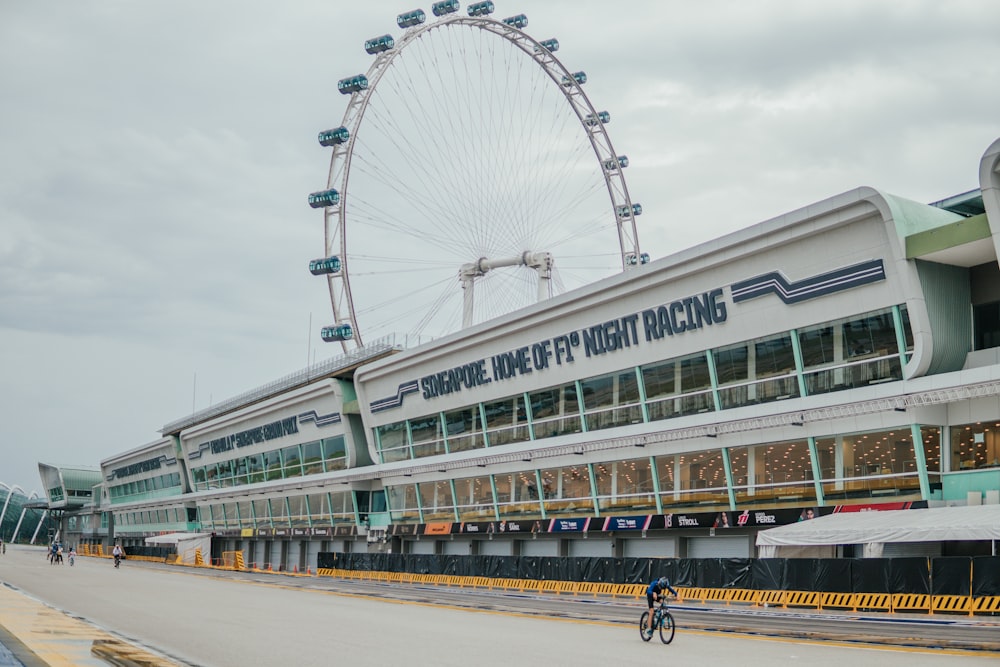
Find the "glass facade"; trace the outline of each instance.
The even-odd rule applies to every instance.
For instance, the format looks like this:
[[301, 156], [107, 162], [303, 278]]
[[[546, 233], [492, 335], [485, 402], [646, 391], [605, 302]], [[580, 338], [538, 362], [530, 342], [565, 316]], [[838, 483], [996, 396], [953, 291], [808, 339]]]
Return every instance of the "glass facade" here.
[[826, 393], [902, 379], [902, 368], [913, 344], [905, 305], [853, 316], [684, 356], [510, 397], [377, 427], [374, 432], [379, 458], [385, 463], [496, 446], [580, 432], [587, 432], [702, 413]]
[[952, 426], [950, 430], [951, 440], [950, 447], [951, 471], [957, 471], [1000, 467], [1000, 422], [988, 421]]
[[[335, 437], [299, 444], [192, 468], [191, 473], [195, 491], [241, 486], [265, 481], [287, 479], [341, 470], [346, 467], [346, 450], [344, 436]], [[176, 482], [179, 488], [180, 480], [178, 475]]]
[[[513, 473], [387, 486], [387, 497], [393, 522], [457, 521], [485, 521], [499, 519], [541, 519], [562, 516], [672, 512], [687, 509], [700, 511], [810, 505], [920, 497], [920, 468], [912, 440], [913, 427], [906, 426], [885, 431], [853, 433], [823, 438], [768, 443], [546, 468], [527, 468]], [[940, 427], [920, 426], [922, 453], [927, 473], [937, 478], [940, 467]]]

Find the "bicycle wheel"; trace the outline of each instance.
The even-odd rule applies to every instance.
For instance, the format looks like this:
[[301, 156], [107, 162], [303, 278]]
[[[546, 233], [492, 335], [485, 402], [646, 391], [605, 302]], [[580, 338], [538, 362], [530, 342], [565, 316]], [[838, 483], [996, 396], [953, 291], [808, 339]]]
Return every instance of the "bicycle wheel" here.
[[659, 625], [659, 633], [661, 641], [665, 644], [671, 643], [675, 632], [675, 624], [672, 615], [669, 611], [664, 611], [661, 617], [661, 621]]
[[640, 633], [642, 640], [646, 642], [650, 641], [651, 636], [646, 633], [648, 619], [649, 615], [649, 611], [645, 611], [641, 616], [639, 625]]

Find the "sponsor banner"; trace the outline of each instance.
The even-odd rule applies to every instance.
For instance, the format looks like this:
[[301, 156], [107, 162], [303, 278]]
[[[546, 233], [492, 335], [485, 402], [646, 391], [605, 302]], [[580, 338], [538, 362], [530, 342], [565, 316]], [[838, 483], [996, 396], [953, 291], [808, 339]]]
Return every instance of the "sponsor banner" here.
[[598, 521], [592, 522], [600, 525], [602, 531], [648, 530], [654, 516], [642, 515], [636, 516], [625, 516], [607, 517], [602, 524]]
[[458, 533], [463, 534], [492, 534], [496, 532], [496, 522], [466, 522], [457, 525], [453, 530]]
[[291, 533], [291, 529], [287, 528], [275, 528], [273, 533], [275, 537], [288, 537]]
[[548, 527], [548, 532], [586, 532], [591, 519], [586, 518], [551, 519]]
[[254, 528], [243, 528], [240, 532], [240, 537], [250, 538], [255, 536], [256, 532]]
[[332, 536], [342, 537], [353, 536], [357, 535], [357, 526], [353, 524], [348, 525], [339, 525], [332, 528]]
[[316, 536], [330, 536], [332, 533], [332, 527], [311, 527], [311, 535]]
[[451, 533], [452, 523], [448, 522], [439, 522], [437, 523], [429, 523], [424, 525], [423, 535], [447, 535]]
[[259, 537], [269, 537], [273, 536], [273, 529], [267, 528], [261, 528], [256, 530]]
[[790, 524], [838, 512], [910, 509], [926, 507], [926, 501], [914, 501], [827, 507], [789, 507], [773, 509], [751, 509], [717, 512], [682, 512], [663, 514], [598, 517], [555, 518], [544, 520], [506, 520], [490, 522], [411, 524], [393, 524], [388, 527], [388, 534], [402, 536], [422, 534], [429, 535], [446, 535], [452, 533], [479, 535], [533, 533], [562, 533], [701, 529], [764, 528]]
[[291, 529], [292, 536], [297, 537], [308, 537], [312, 535], [311, 528], [306, 528], [296, 527]]
[[495, 531], [499, 534], [510, 533], [528, 533], [535, 529], [535, 532], [541, 532], [541, 526], [542, 522], [534, 520], [502, 520], [496, 523]]

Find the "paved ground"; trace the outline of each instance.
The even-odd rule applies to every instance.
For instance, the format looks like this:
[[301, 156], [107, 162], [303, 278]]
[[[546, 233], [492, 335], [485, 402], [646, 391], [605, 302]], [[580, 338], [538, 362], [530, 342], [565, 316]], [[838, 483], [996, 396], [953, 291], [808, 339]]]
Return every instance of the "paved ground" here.
[[[635, 604], [624, 606], [620, 622], [604, 610], [593, 619], [552, 616], [569, 604], [545, 599], [549, 607], [542, 615], [517, 612], [500, 599], [468, 606], [471, 596], [424, 589], [408, 600], [400, 599], [404, 590], [386, 586], [360, 594], [325, 578], [292, 579], [276, 575], [216, 576], [210, 571], [127, 562], [117, 571], [107, 559], [79, 558], [75, 567], [49, 565], [40, 549], [9, 549], [0, 565], [0, 623], [47, 665], [108, 665], [93, 653], [94, 641], [122, 641], [156, 650], [152, 663], [208, 666], [370, 664], [501, 665], [616, 664], [647, 664], [651, 659], [701, 664], [710, 656], [713, 663], [745, 665], [800, 665], [842, 667], [846, 661], [890, 667], [934, 665], [976, 666], [996, 665], [998, 654], [912, 647], [870, 647], [837, 641], [781, 640], [690, 629], [681, 622], [673, 644], [641, 643], [634, 621]], [[525, 600], [528, 607], [542, 601]], [[679, 609], [679, 619], [689, 610]]]

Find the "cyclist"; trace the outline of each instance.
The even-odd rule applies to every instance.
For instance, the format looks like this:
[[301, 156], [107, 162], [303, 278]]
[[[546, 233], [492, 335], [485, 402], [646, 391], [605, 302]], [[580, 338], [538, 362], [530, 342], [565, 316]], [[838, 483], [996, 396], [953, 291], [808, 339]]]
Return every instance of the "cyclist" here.
[[114, 560], [114, 567], [118, 568], [120, 564], [120, 561], [124, 553], [122, 547], [118, 544], [116, 544], [113, 549], [112, 553]]
[[645, 631], [648, 636], [652, 636], [653, 632], [654, 603], [665, 598], [663, 591], [669, 591], [675, 598], [679, 594], [673, 589], [667, 577], [661, 576], [650, 583], [647, 589], [647, 601], [649, 610], [648, 617], [648, 626]]

